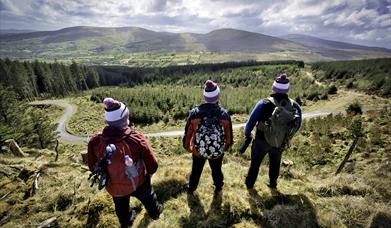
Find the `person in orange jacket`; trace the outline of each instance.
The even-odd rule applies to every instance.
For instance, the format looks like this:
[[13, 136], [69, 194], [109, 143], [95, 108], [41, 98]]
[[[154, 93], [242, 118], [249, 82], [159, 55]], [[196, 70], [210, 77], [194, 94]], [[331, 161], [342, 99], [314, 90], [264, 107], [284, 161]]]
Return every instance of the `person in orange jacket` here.
[[223, 180], [222, 165], [224, 154], [233, 143], [232, 123], [228, 111], [221, 107], [218, 102], [219, 101], [220, 89], [216, 83], [208, 79], [205, 83], [203, 92], [205, 102], [192, 110], [188, 116], [183, 139], [183, 146], [188, 152], [192, 153], [192, 168], [187, 189], [187, 193], [192, 194], [196, 190], [206, 160], [208, 160], [212, 172], [212, 176], [215, 188], [215, 194], [220, 193], [224, 184]]

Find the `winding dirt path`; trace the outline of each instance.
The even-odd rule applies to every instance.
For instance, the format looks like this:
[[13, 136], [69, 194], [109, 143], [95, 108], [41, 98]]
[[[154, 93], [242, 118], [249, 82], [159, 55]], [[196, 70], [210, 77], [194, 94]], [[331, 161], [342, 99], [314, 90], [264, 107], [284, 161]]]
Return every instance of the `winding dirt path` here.
[[[80, 144], [85, 144], [89, 141], [89, 137], [85, 137], [73, 135], [69, 133], [66, 129], [66, 124], [74, 113], [76, 112], [76, 107], [70, 104], [65, 100], [45, 100], [41, 101], [35, 101], [30, 104], [43, 104], [56, 105], [65, 108], [65, 112], [58, 122], [57, 130], [59, 133], [61, 140], [69, 143]], [[182, 130], [175, 131], [170, 131], [151, 133], [145, 133], [144, 136], [163, 137], [169, 137], [182, 136], [185, 132]], [[328, 115], [332, 113], [334, 114], [343, 113], [343, 111], [335, 111], [331, 112], [323, 111], [314, 111], [303, 114], [303, 119], [314, 118], [312, 117], [323, 116]], [[245, 123], [238, 124], [233, 124], [234, 129], [240, 128], [245, 126]]]

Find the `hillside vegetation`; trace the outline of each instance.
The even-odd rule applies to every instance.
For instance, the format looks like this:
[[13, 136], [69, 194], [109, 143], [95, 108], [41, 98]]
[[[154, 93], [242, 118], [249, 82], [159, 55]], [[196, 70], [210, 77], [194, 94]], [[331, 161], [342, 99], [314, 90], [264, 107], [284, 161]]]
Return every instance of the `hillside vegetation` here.
[[232, 62], [212, 64], [204, 64], [180, 66], [164, 67], [131, 68], [127, 67], [112, 67], [92, 66], [81, 65], [74, 61], [69, 66], [58, 62], [50, 63], [42, 62], [35, 60], [34, 62], [13, 60], [7, 59], [0, 59], [0, 84], [11, 89], [19, 95], [20, 99], [31, 100], [35, 98], [48, 97], [61, 97], [100, 86], [106, 86], [110, 85], [119, 86], [128, 86], [132, 87], [138, 85], [147, 84], [166, 83], [173, 84], [185, 75], [196, 74], [205, 74], [222, 70], [240, 68], [246, 66], [259, 66], [290, 65], [300, 67], [304, 66], [304, 61], [268, 61], [258, 62], [254, 61], [238, 62]]
[[[139, 202], [132, 199], [132, 204], [139, 212], [134, 227], [283, 227], [367, 227], [370, 223], [386, 226], [390, 221], [391, 178], [390, 173], [391, 152], [390, 109], [377, 112], [370, 112], [361, 117], [330, 116], [305, 121], [302, 129], [283, 156], [283, 160], [290, 160], [289, 165], [282, 167], [278, 191], [270, 191], [267, 187], [267, 158], [262, 166], [254, 191], [247, 191], [243, 182], [249, 163], [249, 151], [240, 157], [234, 151], [239, 147], [242, 130], [235, 132], [236, 141], [231, 152], [227, 153], [224, 159], [223, 169], [225, 183], [222, 195], [214, 198], [209, 166], [205, 167], [199, 186], [194, 197], [188, 196], [184, 191], [191, 165], [191, 156], [182, 149], [180, 138], [150, 138], [151, 144], [158, 154], [159, 168], [152, 180], [160, 201], [164, 204], [165, 210], [158, 221], [151, 220]], [[55, 162], [55, 151], [23, 148], [28, 155], [23, 158], [15, 158], [12, 154], [3, 153], [1, 157], [0, 171], [0, 223], [1, 227], [35, 226], [45, 220], [55, 216], [60, 227], [111, 227], [119, 225], [114, 210], [114, 206], [110, 197], [106, 192], [91, 188], [87, 179], [89, 174], [78, 153], [85, 147], [65, 144], [61, 144], [59, 160]], [[350, 126], [357, 121], [362, 122], [364, 136], [360, 140], [357, 147], [348, 163], [338, 176], [334, 175], [339, 163], [343, 158], [352, 140]], [[38, 188], [34, 188], [34, 180], [39, 172]]]
[[[141, 126], [158, 123], [165, 125], [181, 127], [190, 110], [196, 105], [200, 104], [203, 99], [202, 91], [204, 82], [208, 79], [216, 81], [222, 89], [220, 102], [232, 115], [248, 115], [258, 100], [270, 95], [272, 82], [280, 72], [287, 72], [291, 77], [291, 83], [290, 96], [302, 102], [311, 102], [320, 99], [328, 99], [328, 88], [314, 84], [312, 79], [303, 75], [298, 65], [261, 65], [228, 69], [205, 72], [201, 71], [167, 74], [151, 74], [141, 78], [129, 76], [130, 83], [140, 85], [131, 88], [115, 87], [102, 87], [86, 92], [87, 98], [70, 99], [78, 108], [77, 113], [68, 124], [68, 130], [75, 134], [89, 136], [103, 127], [104, 121], [101, 109], [101, 103], [104, 98], [111, 96], [124, 102], [128, 105], [132, 122]], [[242, 118], [241, 122], [247, 121]], [[154, 80], [150, 80], [153, 75]]]
[[322, 81], [335, 82], [336, 84], [345, 86], [351, 89], [356, 89], [370, 94], [374, 94], [386, 97], [391, 97], [391, 58], [387, 58], [385, 59], [379, 59], [363, 60], [349, 61], [323, 62], [313, 63], [311, 66], [315, 73], [317, 79]]
[[[101, 87], [79, 93], [74, 93], [88, 88], [75, 89], [67, 99], [77, 107], [77, 112], [67, 126], [67, 130], [77, 135], [90, 135], [104, 126], [102, 99], [109, 95], [128, 104], [132, 121], [136, 122], [136, 130], [156, 127], [158, 131], [167, 126], [183, 129], [184, 119], [191, 108], [202, 101], [202, 90], [205, 79], [212, 79], [219, 83], [222, 90], [220, 101], [233, 115], [233, 121], [245, 122], [249, 112], [259, 99], [269, 94], [273, 80], [278, 73], [287, 72], [291, 77], [290, 96], [303, 104], [303, 110], [341, 110], [354, 100], [365, 101], [363, 111], [369, 102], [374, 110], [365, 112], [361, 115], [332, 115], [305, 120], [301, 129], [284, 152], [278, 190], [271, 190], [267, 187], [268, 179], [268, 158], [263, 162], [254, 190], [248, 191], [243, 183], [250, 161], [250, 148], [242, 156], [236, 152], [243, 139], [243, 129], [234, 130], [234, 144], [224, 157], [223, 168], [225, 186], [221, 195], [214, 196], [210, 167], [206, 165], [198, 188], [194, 196], [187, 195], [185, 190], [191, 166], [191, 156], [182, 147], [182, 137], [150, 137], [149, 141], [157, 154], [160, 167], [151, 180], [159, 198], [165, 208], [159, 220], [152, 221], [139, 201], [132, 199], [131, 203], [138, 213], [134, 227], [323, 227], [388, 227], [391, 222], [391, 112], [388, 99], [345, 90], [346, 79], [316, 81], [310, 72], [294, 63], [278, 65], [249, 65], [237, 67], [211, 64], [205, 69], [200, 66], [144, 69], [144, 71], [129, 73], [128, 68], [104, 68], [120, 78], [120, 83], [110, 87]], [[90, 187], [89, 172], [79, 152], [86, 150], [86, 145], [75, 145], [62, 142], [56, 147], [55, 123], [63, 111], [56, 106], [40, 105], [29, 105], [25, 102], [32, 98], [23, 94], [25, 89], [34, 88], [34, 74], [23, 74], [26, 87], [14, 87], [12, 79], [0, 82], [0, 227], [34, 227], [49, 219], [53, 221], [52, 226], [65, 227], [115, 227], [119, 226], [110, 194], [98, 190], [96, 186]], [[7, 146], [6, 139], [15, 139], [25, 153], [17, 157]], [[337, 168], [356, 139], [357, 145], [341, 172], [336, 176]], [[21, 66], [27, 67], [36, 64], [8, 60], [12, 69], [16, 71]], [[57, 68], [69, 70], [68, 66], [42, 63], [38, 62], [38, 66], [52, 70]], [[360, 114], [362, 105], [355, 101], [348, 109]], [[317, 79], [321, 79], [322, 70], [313, 68]], [[58, 78], [53, 74], [51, 80], [53, 87]], [[87, 68], [77, 65], [79, 70], [87, 73]], [[78, 77], [69, 77], [81, 86]], [[363, 78], [355, 77], [358, 83]], [[104, 82], [100, 74], [99, 83]], [[379, 64], [375, 61], [370, 64]]]

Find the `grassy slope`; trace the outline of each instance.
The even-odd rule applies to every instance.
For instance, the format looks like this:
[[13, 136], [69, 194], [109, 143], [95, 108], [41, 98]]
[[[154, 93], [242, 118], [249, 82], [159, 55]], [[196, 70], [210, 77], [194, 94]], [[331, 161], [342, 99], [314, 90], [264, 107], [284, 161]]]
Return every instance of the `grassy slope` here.
[[[294, 162], [290, 168], [282, 167], [279, 185], [279, 192], [271, 192], [267, 187], [267, 158], [263, 163], [254, 191], [248, 193], [243, 182], [249, 163], [249, 150], [242, 156], [229, 152], [224, 159], [223, 171], [226, 180], [222, 197], [213, 197], [213, 189], [209, 166], [205, 167], [195, 197], [189, 197], [184, 191], [191, 165], [191, 157], [182, 150], [180, 138], [150, 138], [151, 143], [157, 152], [160, 166], [153, 178], [153, 184], [165, 209], [159, 221], [151, 221], [138, 201], [132, 199], [132, 204], [140, 212], [134, 224], [139, 227], [228, 227], [315, 227], [319, 225], [323, 227], [366, 227], [377, 212], [384, 212], [391, 216], [391, 174], [390, 170], [391, 154], [390, 110], [365, 114], [364, 125], [366, 138], [362, 139], [342, 173], [335, 177], [334, 173], [347, 150], [351, 141], [347, 128], [353, 118], [340, 116], [313, 119], [305, 122], [300, 134], [293, 140], [290, 148], [283, 154], [283, 160], [290, 160]], [[111, 198], [106, 192], [89, 187], [88, 172], [78, 153], [86, 147], [80, 146], [61, 144], [59, 161], [54, 162], [55, 152], [48, 150], [24, 150], [30, 155], [25, 158], [16, 158], [8, 154], [1, 155], [0, 172], [0, 223], [1, 227], [33, 226], [50, 217], [57, 216], [60, 226], [85, 227], [86, 224], [102, 227], [111, 227], [118, 224]], [[39, 180], [39, 187], [35, 193], [30, 192], [34, 176], [33, 172], [38, 168], [42, 170]], [[240, 131], [236, 131], [234, 150], [240, 145]], [[25, 170], [21, 175], [19, 169]]]

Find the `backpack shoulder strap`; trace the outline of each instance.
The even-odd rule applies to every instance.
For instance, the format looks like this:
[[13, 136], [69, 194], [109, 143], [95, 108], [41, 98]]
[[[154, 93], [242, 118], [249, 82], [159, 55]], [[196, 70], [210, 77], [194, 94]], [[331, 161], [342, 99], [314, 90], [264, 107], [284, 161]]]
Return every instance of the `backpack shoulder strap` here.
[[292, 99], [290, 97], [289, 100], [291, 103], [292, 108], [296, 102]]
[[277, 100], [278, 99], [276, 99], [272, 97], [265, 98], [266, 101], [271, 102], [274, 106], [278, 106], [279, 104]]

